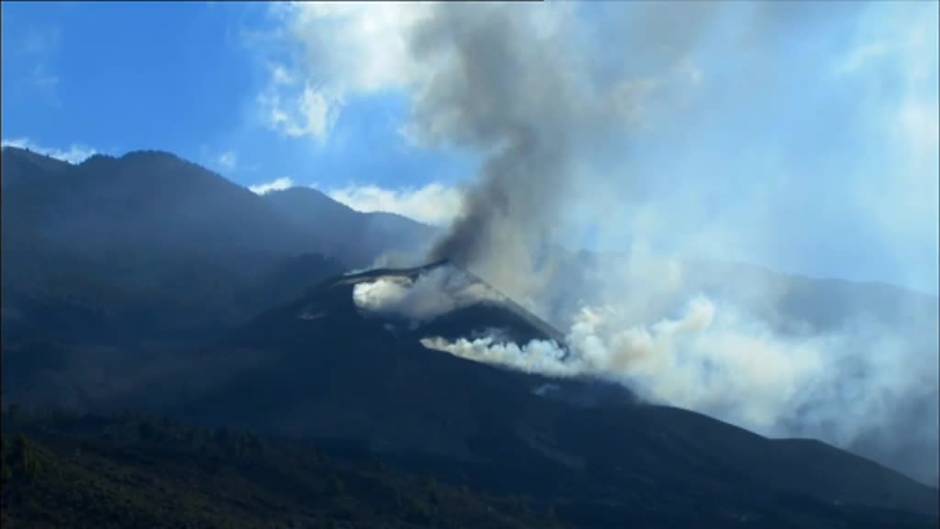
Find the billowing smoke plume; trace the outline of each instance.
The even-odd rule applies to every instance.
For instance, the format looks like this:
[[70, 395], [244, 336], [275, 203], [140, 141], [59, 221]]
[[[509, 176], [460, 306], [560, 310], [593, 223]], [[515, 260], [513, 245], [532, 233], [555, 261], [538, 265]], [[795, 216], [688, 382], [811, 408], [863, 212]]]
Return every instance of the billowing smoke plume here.
[[[423, 345], [466, 358], [554, 376], [588, 375], [623, 382], [647, 400], [697, 409], [774, 436], [791, 433], [780, 425], [799, 419], [798, 414], [809, 411], [817, 423], [833, 429], [826, 434], [842, 443], [850, 442], [857, 432], [853, 426], [868, 417], [882, 415], [894, 391], [903, 390], [909, 377], [918, 378], [917, 372], [894, 373], [880, 381], [884, 383], [894, 378], [900, 386], [869, 384], [864, 389], [870, 394], [838, 395], [859, 389], [841, 381], [853, 348], [860, 343], [844, 343], [845, 337], [829, 336], [789, 339], [777, 335], [765, 325], [737, 313], [733, 307], [720, 307], [703, 296], [690, 300], [683, 313], [674, 319], [664, 319], [651, 325], [631, 326], [616, 307], [584, 308], [577, 316], [567, 336], [568, 353], [557, 343], [537, 340], [521, 345], [502, 342], [491, 336], [450, 342], [437, 338], [425, 339]], [[876, 359], [852, 366], [861, 373], [880, 368]], [[926, 374], [921, 374], [926, 389], [929, 385]], [[844, 415], [847, 411], [855, 415], [850, 421]]]
[[[595, 160], [627, 160], [604, 150], [630, 149], [629, 140], [665, 100], [681, 109], [687, 102], [673, 93], [696, 83], [699, 75], [692, 60], [701, 35], [711, 23], [715, 8], [683, 4], [680, 9], [637, 10], [625, 21], [635, 34], [625, 40], [623, 62], [598, 73], [570, 42], [577, 31], [563, 20], [546, 22], [500, 6], [489, 9], [439, 8], [416, 28], [412, 45], [417, 58], [437, 64], [436, 75], [415, 100], [416, 125], [438, 137], [483, 150], [487, 154], [479, 180], [466, 197], [466, 214], [436, 246], [433, 257], [450, 257], [547, 314], [558, 311], [552, 304], [554, 284], [572, 281], [558, 271], [555, 244], [567, 211], [585, 198], [599, 209], [588, 215], [594, 225], [627, 218], [620, 209], [630, 203], [593, 196], [610, 189], [613, 198], [632, 187], [627, 166], [626, 181], [616, 181], [603, 172], [617, 166]], [[704, 411], [766, 434], [815, 436], [847, 447], [885, 431], [906, 431], [888, 443], [936, 450], [937, 380], [937, 344], [919, 342], [904, 333], [936, 333], [935, 315], [889, 327], [855, 313], [839, 326], [813, 332], [799, 328], [800, 316], [761, 309], [758, 302], [725, 292], [725, 302], [702, 297], [689, 280], [667, 294], [654, 285], [668, 281], [670, 259], [651, 253], [647, 273], [619, 282], [614, 267], [601, 267], [598, 289], [578, 292], [578, 311], [567, 318], [569, 357], [548, 342], [500, 343], [489, 337], [446, 343], [431, 338], [425, 345], [470, 358], [556, 375], [583, 373], [622, 380], [647, 398]], [[751, 231], [743, 225], [714, 236], [704, 225], [704, 236], [677, 250], [680, 256], [700, 244], [739, 244], [734, 230]], [[793, 11], [787, 13], [757, 12], [763, 21], [784, 26], [810, 14]], [[906, 466], [923, 478], [936, 481], [937, 457]], [[662, 230], [629, 233], [635, 251]], [[681, 32], [655, 31], [677, 16], [690, 23]], [[765, 296], [770, 303], [784, 295], [763, 284], [750, 295]], [[656, 76], [637, 75], [637, 70], [656, 71]], [[640, 49], [636, 64], [630, 57]], [[623, 140], [607, 141], [607, 134]]]
[[569, 128], [577, 128], [576, 102], [584, 98], [578, 83], [583, 77], [574, 75], [565, 55], [566, 45], [550, 27], [538, 28], [512, 10], [488, 5], [482, 9], [439, 9], [418, 28], [413, 43], [419, 60], [432, 60], [444, 56], [438, 73], [419, 98], [417, 106], [417, 124], [437, 135], [488, 151], [480, 180], [466, 195], [466, 213], [434, 249], [434, 258], [448, 258], [465, 265], [485, 263], [497, 255], [516, 270], [531, 270], [534, 245], [545, 239], [550, 226], [545, 221], [557, 207], [568, 176]]
[[[810, 436], [860, 450], [933, 482], [937, 476], [937, 298], [864, 286], [808, 281], [747, 268], [714, 266], [714, 259], [748, 260], [754, 255], [783, 269], [799, 270], [808, 263], [845, 262], [848, 234], [855, 239], [854, 265], [864, 276], [868, 262], [890, 262], [899, 276], [936, 278], [938, 167], [937, 127], [936, 116], [936, 9], [928, 4], [922, 11], [863, 3], [611, 3], [377, 5], [370, 7], [313, 4], [300, 8], [291, 29], [303, 42], [313, 80], [303, 88], [325, 107], [316, 116], [333, 116], [349, 96], [396, 90], [408, 95], [413, 113], [405, 132], [410, 141], [427, 146], [446, 145], [478, 153], [482, 160], [480, 175], [466, 192], [463, 215], [436, 245], [430, 257], [449, 257], [566, 330], [570, 357], [550, 342], [511, 344], [494, 336], [448, 341], [428, 336], [425, 345], [473, 359], [561, 376], [586, 373], [624, 381], [649, 398], [701, 410], [767, 434]], [[453, 304], [418, 301], [407, 284], [391, 282], [357, 288], [359, 306], [428, 318]], [[624, 253], [594, 260], [578, 258], [560, 247], [585, 242]], [[878, 165], [857, 152], [884, 152]]]
[[[876, 302], [888, 305], [876, 311], [839, 306], [848, 300], [838, 298], [840, 285], [811, 284], [821, 292], [800, 292], [799, 279], [731, 267], [717, 271], [694, 267], [698, 280], [683, 279], [682, 267], [675, 264], [672, 275], [648, 286], [634, 300], [614, 298], [631, 289], [624, 287], [595, 296], [596, 305], [583, 305], [568, 321], [565, 344], [539, 340], [517, 345], [494, 334], [450, 341], [431, 336], [422, 342], [425, 346], [477, 361], [559, 377], [586, 375], [624, 383], [645, 400], [691, 408], [770, 436], [819, 438], [883, 459], [927, 481], [935, 479], [938, 462], [936, 455], [938, 377], [936, 301], [926, 296], [910, 300], [899, 290], [896, 298], [866, 291], [856, 300], [865, 308]], [[842, 321], [824, 321], [812, 313], [838, 314]], [[633, 276], [627, 284], [642, 283], [642, 276]], [[722, 285], [736, 275], [731, 289]], [[885, 312], [898, 311], [893, 322]], [[643, 271], [635, 262], [633, 273]], [[646, 324], [636, 322], [659, 317]], [[602, 281], [613, 286], [612, 277]]]
[[[557, 4], [537, 12], [523, 6], [491, 5], [481, 6], [437, 5], [412, 28], [410, 43], [414, 59], [433, 65], [434, 74], [419, 84], [414, 101], [413, 132], [427, 141], [453, 143], [485, 153], [479, 180], [466, 193], [463, 214], [432, 250], [431, 259], [448, 258], [477, 272], [516, 298], [528, 303], [545, 291], [553, 277], [559, 222], [576, 187], [577, 163], [588, 150], [595, 151], [609, 134], [628, 132], [639, 120], [657, 82], [631, 78], [615, 68], [602, 75], [595, 72], [583, 49], [572, 45], [572, 36], [578, 32], [571, 22], [576, 8], [572, 5]], [[673, 75], [682, 77], [680, 61], [691, 41], [682, 38], [670, 42], [657, 60]], [[686, 16], [708, 17], [710, 9], [692, 6]], [[654, 19], [663, 15], [651, 12], [641, 16]]]

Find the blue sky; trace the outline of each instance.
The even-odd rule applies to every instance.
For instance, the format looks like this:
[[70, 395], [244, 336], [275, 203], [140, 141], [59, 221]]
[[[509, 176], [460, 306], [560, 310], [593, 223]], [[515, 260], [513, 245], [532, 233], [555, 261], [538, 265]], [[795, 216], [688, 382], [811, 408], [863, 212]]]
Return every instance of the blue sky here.
[[406, 110], [404, 99], [393, 95], [363, 98], [343, 111], [326, 144], [280, 135], [258, 123], [256, 99], [269, 79], [263, 55], [253, 50], [252, 35], [272, 30], [267, 5], [247, 3], [225, 5], [192, 3], [41, 3], [3, 3], [3, 139], [27, 138], [36, 145], [65, 150], [74, 145], [117, 154], [136, 149], [164, 149], [212, 168], [246, 186], [288, 176], [298, 183], [317, 183], [329, 187], [365, 182], [386, 186], [421, 186], [432, 180], [454, 182], [473, 173], [464, 157], [406, 148], [396, 132]]
[[[808, 275], [891, 282], [931, 292], [937, 292], [937, 2], [789, 3], [774, 7], [740, 2], [709, 6], [673, 3], [679, 11], [649, 18], [629, 3], [579, 4], [565, 33], [571, 51], [590, 63], [589, 74], [597, 86], [622, 86], [643, 94], [637, 101], [638, 124], [578, 155], [579, 178], [563, 217], [567, 243], [623, 252], [638, 241], [689, 256], [741, 260]], [[315, 185], [359, 209], [389, 209], [438, 223], [458, 208], [458, 186], [472, 183], [487, 151], [435, 127], [454, 116], [435, 113], [427, 124], [412, 120], [434, 67], [407, 56], [400, 43], [421, 9], [378, 6], [339, 14], [313, 5], [295, 6], [242, 3], [3, 3], [2, 137], [5, 143], [28, 145], [74, 159], [93, 151], [117, 154], [136, 149], [164, 149], [206, 166], [247, 187], [273, 182]], [[518, 9], [538, 27], [554, 27], [543, 5]], [[668, 26], [683, 20], [681, 32]]]

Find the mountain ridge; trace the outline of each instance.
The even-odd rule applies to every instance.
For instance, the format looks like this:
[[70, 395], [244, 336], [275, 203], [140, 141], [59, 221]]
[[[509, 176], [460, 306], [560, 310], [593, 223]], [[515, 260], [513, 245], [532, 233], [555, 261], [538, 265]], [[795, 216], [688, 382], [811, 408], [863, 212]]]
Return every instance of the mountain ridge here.
[[[319, 273], [313, 268], [308, 275], [315, 281], [352, 266], [364, 266], [385, 252], [403, 250], [429, 234], [420, 224], [395, 218], [414, 229], [411, 239], [371, 235], [383, 224], [323, 196], [324, 203], [344, 212], [342, 218], [334, 218], [328, 227], [358, 242], [357, 254], [340, 254], [322, 245], [318, 233], [329, 231], [320, 225], [295, 221], [271, 199], [265, 199], [207, 169], [164, 151], [134, 151], [119, 157], [96, 155], [76, 165], [7, 145], [2, 154], [3, 206], [2, 214], [4, 307], [15, 310], [18, 299], [52, 300], [79, 298], [97, 310], [121, 310], [129, 301], [171, 295], [181, 304], [222, 316], [217, 323], [206, 322], [210, 327], [250, 317], [255, 310], [244, 292], [257, 289], [289, 261], [307, 253], [324, 255]], [[204, 318], [193, 314], [175, 317], [171, 310], [161, 317], [180, 321]], [[305, 202], [299, 206], [314, 210], [324, 205]], [[100, 300], [91, 290], [111, 291]], [[306, 278], [294, 287], [298, 290], [311, 283]]]
[[[3, 401], [33, 405], [66, 404], [88, 412], [112, 412], [131, 407], [210, 427], [245, 428], [279, 436], [330, 438], [361, 445], [386, 458], [502, 493], [526, 493], [573, 506], [568, 518], [577, 527], [607, 527], [622, 519], [656, 527], [681, 526], [699, 514], [719, 526], [738, 526], [747, 520], [768, 527], [821, 527], [858, 519], [850, 504], [936, 515], [936, 491], [881, 465], [823, 443], [801, 440], [773, 440], [691, 411], [639, 403], [622, 385], [580, 377], [557, 378], [480, 363], [422, 346], [425, 336], [472, 337], [498, 328], [507, 341], [550, 340], [562, 334], [512, 301], [485, 298], [418, 321], [371, 312], [353, 299], [357, 284], [405, 274], [414, 282], [442, 267], [442, 262], [404, 270], [389, 268], [342, 274], [392, 250], [411, 251], [434, 232], [394, 215], [360, 214], [314, 190], [297, 190], [260, 196], [179, 157], [155, 151], [131, 153], [120, 158], [101, 156], [73, 165], [3, 149]], [[371, 255], [349, 246], [327, 247], [340, 226], [328, 217], [314, 214], [327, 207], [341, 218], [352, 214], [355, 230], [341, 235], [374, 248]], [[800, 313], [820, 295], [809, 282], [794, 291], [789, 309]], [[848, 306], [865, 297], [848, 290], [832, 307]], [[403, 221], [414, 230], [391, 242], [384, 239]], [[821, 319], [819, 326], [838, 325], [839, 318]], [[329, 254], [353, 251], [341, 260]]]
[[[605, 384], [587, 379], [558, 379], [481, 364], [419, 346], [418, 338], [436, 330], [434, 321], [398, 331], [388, 328], [388, 319], [362, 314], [351, 298], [356, 282], [379, 279], [386, 270], [326, 281], [304, 298], [264, 314], [220, 345], [220, 351], [259, 349], [257, 359], [273, 353], [270, 364], [251, 368], [253, 373], [266, 373], [251, 381], [238, 375], [214, 391], [196, 394], [179, 408], [188, 422], [223, 419], [262, 431], [299, 436], [354, 438], [393, 458], [454, 458], [477, 468], [483, 483], [496, 468], [528, 473], [532, 464], [545, 465], [544, 494], [556, 494], [585, 472], [612, 490], [644, 489], [643, 483], [671, 483], [680, 475], [707, 490], [735, 490], [740, 479], [759, 490], [777, 487], [833, 502], [862, 503], [935, 513], [935, 490], [871, 461], [818, 441], [770, 439], [688, 410], [638, 403], [626, 393], [611, 394], [592, 401], [578, 401], [579, 393], [601, 390]], [[497, 302], [489, 312], [461, 312], [462, 321], [451, 321], [464, 336], [491, 324], [483, 319], [502, 310]], [[294, 412], [283, 408], [249, 411], [258, 402], [284, 402], [274, 395], [287, 391]], [[538, 394], [538, 387], [555, 386], [546, 396]], [[301, 413], [305, 419], [291, 419], [291, 413]], [[658, 491], [670, 497], [678, 492]], [[502, 315], [494, 320], [511, 321]]]

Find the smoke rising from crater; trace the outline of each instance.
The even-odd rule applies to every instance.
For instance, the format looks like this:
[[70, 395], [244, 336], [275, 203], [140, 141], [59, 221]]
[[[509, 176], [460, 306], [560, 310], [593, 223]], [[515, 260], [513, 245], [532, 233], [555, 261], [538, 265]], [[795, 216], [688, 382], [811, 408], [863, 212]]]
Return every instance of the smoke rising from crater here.
[[[465, 210], [431, 252], [431, 259], [449, 258], [476, 271], [516, 297], [526, 301], [544, 291], [551, 278], [560, 222], [578, 184], [577, 161], [604, 144], [605, 136], [628, 133], [644, 119], [643, 112], [663, 81], [632, 77], [616, 66], [601, 74], [571, 37], [579, 31], [573, 24], [576, 6], [556, 4], [537, 12], [522, 6], [438, 6], [413, 29], [411, 44], [415, 59], [435, 65], [434, 76], [421, 86], [414, 99], [413, 131], [428, 142], [446, 142], [482, 151], [484, 159], [477, 182], [465, 192]], [[641, 12], [633, 27], [642, 29], [645, 21], [661, 24], [663, 15], [680, 16], [693, 30], [664, 42], [654, 60], [669, 77], [685, 77], [683, 57], [694, 42], [695, 28], [707, 23], [712, 8], [692, 6], [690, 13], [676, 10]]]
[[539, 269], [538, 256], [539, 246], [551, 240], [553, 227], [549, 219], [562, 205], [560, 200], [570, 177], [566, 165], [572, 153], [572, 135], [584, 130], [584, 123], [592, 119], [586, 95], [592, 87], [583, 85], [587, 77], [578, 74], [575, 59], [568, 56], [560, 12], [535, 20], [514, 7], [490, 6], [474, 9], [441, 6], [416, 29], [412, 43], [416, 58], [440, 65], [435, 76], [416, 99], [414, 125], [433, 141], [450, 141], [486, 152], [478, 182], [465, 193], [465, 212], [432, 250], [431, 259], [446, 258], [479, 272], [516, 297], [524, 298], [542, 286], [530, 272]]
[[[707, 412], [768, 434], [812, 436], [875, 455], [935, 483], [937, 472], [937, 300], [864, 285], [865, 295], [851, 295], [838, 283], [816, 283], [734, 267], [708, 267], [713, 259], [763, 262], [786, 271], [832, 262], [833, 275], [870, 277], [872, 261], [891, 267], [893, 276], [936, 286], [938, 157], [936, 122], [919, 117], [937, 115], [937, 13], [934, 5], [668, 2], [664, 3], [433, 4], [357, 6], [336, 4], [299, 6], [291, 30], [304, 44], [313, 89], [338, 108], [355, 95], [394, 90], [406, 94], [412, 106], [404, 136], [419, 147], [454, 146], [480, 155], [480, 175], [466, 190], [463, 214], [430, 253], [432, 258], [449, 257], [562, 328], [582, 357], [576, 369], [622, 378], [651, 397]], [[464, 342], [432, 344], [482, 360], [532, 368], [560, 361], [544, 345], [511, 345], [468, 337]], [[614, 249], [622, 255], [586, 261], [561, 248], [582, 245]], [[695, 313], [710, 324], [690, 329], [682, 326]]]
[[503, 296], [456, 269], [440, 267], [421, 274], [415, 279], [405, 276], [383, 276], [371, 281], [357, 282], [353, 287], [353, 300], [358, 308], [368, 313], [405, 318], [416, 324], [469, 305], [488, 302], [492, 303], [505, 301]]

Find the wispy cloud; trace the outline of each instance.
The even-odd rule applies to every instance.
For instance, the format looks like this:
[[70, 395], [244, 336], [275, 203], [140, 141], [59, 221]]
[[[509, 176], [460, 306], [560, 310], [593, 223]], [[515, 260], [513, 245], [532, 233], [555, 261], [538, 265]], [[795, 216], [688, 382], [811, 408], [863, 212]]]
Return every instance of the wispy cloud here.
[[54, 106], [59, 106], [61, 102], [58, 96], [58, 88], [61, 78], [50, 65], [61, 46], [61, 31], [58, 27], [34, 28], [27, 29], [21, 43], [13, 52], [23, 54], [32, 63], [32, 67], [23, 80], [30, 85], [41, 96]]
[[238, 157], [236, 152], [230, 150], [222, 153], [217, 159], [216, 162], [221, 168], [225, 170], [230, 171], [234, 170], [238, 165]]
[[35, 143], [27, 138], [16, 138], [12, 139], [2, 139], [2, 147], [14, 147], [28, 150], [70, 163], [71, 164], [77, 164], [99, 152], [93, 148], [78, 144], [73, 144], [66, 149], [43, 146]]
[[39, 92], [45, 95], [54, 103], [58, 103], [57, 91], [60, 81], [59, 76], [49, 71], [45, 65], [37, 63], [34, 67], [30, 75], [29, 80]]
[[28, 29], [21, 44], [20, 50], [24, 53], [36, 55], [43, 55], [52, 53], [58, 50], [61, 40], [61, 30], [56, 27], [41, 28], [33, 27]]
[[372, 185], [352, 186], [326, 191], [330, 197], [358, 211], [369, 212], [378, 211], [396, 213], [429, 224], [441, 226], [450, 224], [462, 211], [463, 199], [462, 193], [458, 189], [437, 183], [432, 183], [423, 187], [392, 189]]
[[259, 184], [249, 186], [248, 189], [256, 194], [263, 195], [270, 192], [284, 190], [295, 186], [294, 181], [288, 177], [282, 177], [271, 181]]
[[308, 136], [320, 142], [325, 140], [336, 119], [340, 103], [339, 98], [326, 89], [316, 87], [309, 82], [300, 83], [296, 75], [282, 65], [275, 64], [270, 67], [270, 79], [266, 88], [257, 98], [262, 121], [267, 127], [287, 137], [298, 138]]
[[321, 142], [326, 140], [347, 99], [360, 95], [404, 87], [414, 81], [416, 75], [427, 75], [429, 70], [411, 57], [405, 29], [413, 26], [427, 14], [426, 6], [377, 3], [367, 7], [338, 3], [319, 3], [306, 5], [273, 5], [270, 12], [284, 24], [274, 33], [274, 40], [288, 39], [280, 44], [301, 44], [309, 61], [291, 61], [286, 65], [275, 61], [270, 63], [268, 84], [257, 99], [262, 119], [267, 126], [288, 137], [309, 137]]

